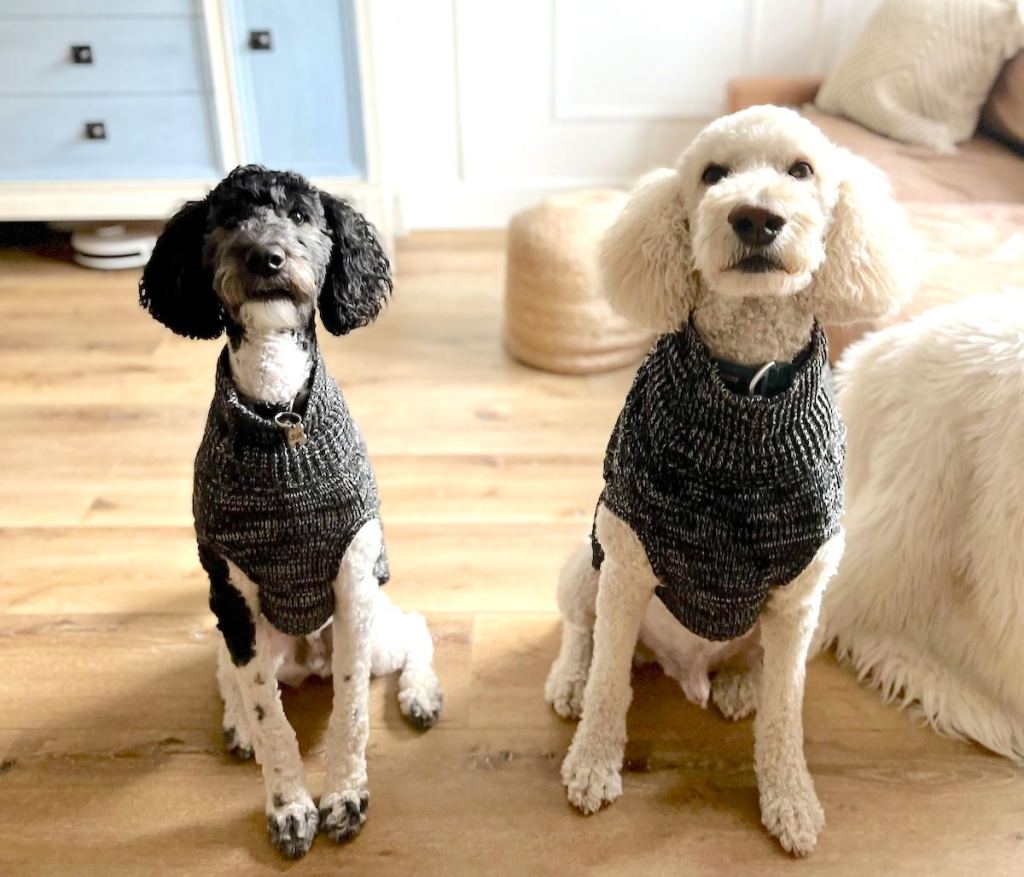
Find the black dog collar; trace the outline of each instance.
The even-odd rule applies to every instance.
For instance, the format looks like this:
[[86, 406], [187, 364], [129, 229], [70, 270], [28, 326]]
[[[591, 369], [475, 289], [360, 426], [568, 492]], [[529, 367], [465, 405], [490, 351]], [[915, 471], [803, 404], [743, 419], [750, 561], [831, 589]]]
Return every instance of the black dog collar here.
[[731, 391], [744, 396], [772, 396], [786, 391], [790, 387], [797, 372], [810, 356], [812, 347], [809, 343], [792, 362], [780, 362], [772, 361], [759, 365], [746, 365], [716, 358], [713, 360], [723, 384]]

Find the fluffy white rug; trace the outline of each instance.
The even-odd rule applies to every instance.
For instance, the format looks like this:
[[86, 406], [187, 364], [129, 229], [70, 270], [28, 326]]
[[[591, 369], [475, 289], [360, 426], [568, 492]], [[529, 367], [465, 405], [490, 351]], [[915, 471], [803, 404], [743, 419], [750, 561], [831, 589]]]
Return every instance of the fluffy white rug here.
[[845, 557], [825, 596], [816, 643], [819, 648], [831, 645], [888, 699], [913, 709], [942, 733], [971, 739], [1024, 765], [1024, 293], [1010, 290], [935, 309], [909, 322], [877, 332], [847, 351], [839, 370], [840, 404], [849, 428]]

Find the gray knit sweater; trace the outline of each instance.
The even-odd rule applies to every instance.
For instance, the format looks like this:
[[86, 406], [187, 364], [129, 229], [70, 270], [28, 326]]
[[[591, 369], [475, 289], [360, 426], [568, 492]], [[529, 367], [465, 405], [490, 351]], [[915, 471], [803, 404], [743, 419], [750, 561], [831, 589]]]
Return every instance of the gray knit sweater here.
[[[724, 640], [740, 636], [752, 627], [772, 588], [791, 582], [810, 562], [820, 547], [839, 531], [842, 506], [845, 430], [832, 396], [827, 363], [827, 345], [823, 329], [815, 323], [810, 344], [798, 360], [786, 387], [773, 395], [746, 396], [729, 389], [715, 363], [691, 322], [678, 332], [662, 336], [641, 365], [615, 427], [606, 453], [601, 501], [636, 533], [660, 582], [655, 594], [686, 628], [707, 639]], [[594, 565], [599, 568], [604, 554], [594, 533]]]
[[[258, 587], [261, 611], [278, 630], [291, 635], [309, 634], [324, 624], [334, 612], [333, 582], [346, 547], [360, 527], [380, 514], [376, 485], [363, 441], [335, 381], [330, 376], [318, 350], [303, 418], [307, 443], [290, 448], [281, 428], [241, 399], [232, 381], [226, 347], [218, 360], [214, 397], [210, 406], [206, 430], [196, 458], [193, 505], [198, 544], [235, 563]], [[386, 555], [382, 552], [376, 571], [381, 585], [388, 579]]]

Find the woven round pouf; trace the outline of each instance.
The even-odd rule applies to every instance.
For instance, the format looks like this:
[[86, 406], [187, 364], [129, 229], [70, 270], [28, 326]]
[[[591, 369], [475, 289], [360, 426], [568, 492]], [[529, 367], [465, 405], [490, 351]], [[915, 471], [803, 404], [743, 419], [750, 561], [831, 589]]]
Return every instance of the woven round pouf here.
[[504, 343], [511, 356], [533, 367], [558, 373], [581, 374], [608, 370], [636, 363], [649, 348], [654, 335], [616, 315], [597, 291], [596, 250], [601, 236], [617, 216], [627, 200], [627, 193], [610, 190], [589, 190], [555, 196], [513, 217], [508, 232]]

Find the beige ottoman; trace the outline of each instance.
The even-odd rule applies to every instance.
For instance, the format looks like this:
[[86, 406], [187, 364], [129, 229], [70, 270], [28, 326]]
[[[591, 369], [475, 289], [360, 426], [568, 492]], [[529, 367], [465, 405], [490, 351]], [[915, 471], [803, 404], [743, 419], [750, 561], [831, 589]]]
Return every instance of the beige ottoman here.
[[596, 247], [602, 235], [621, 210], [627, 198], [626, 193], [612, 190], [589, 190], [555, 196], [513, 217], [508, 232], [504, 340], [507, 351], [515, 358], [533, 367], [559, 373], [584, 374], [636, 364], [650, 347], [654, 336], [613, 313], [598, 291], [596, 273]]

